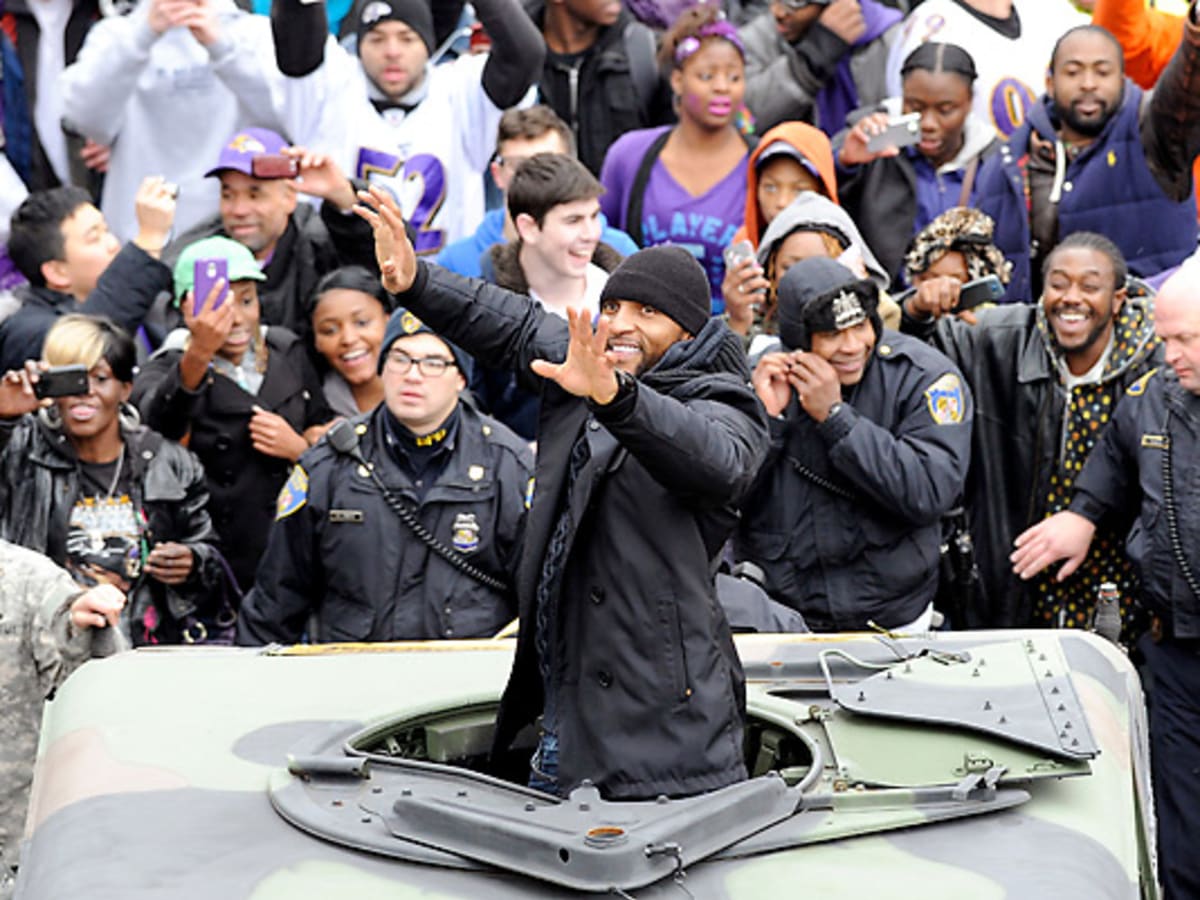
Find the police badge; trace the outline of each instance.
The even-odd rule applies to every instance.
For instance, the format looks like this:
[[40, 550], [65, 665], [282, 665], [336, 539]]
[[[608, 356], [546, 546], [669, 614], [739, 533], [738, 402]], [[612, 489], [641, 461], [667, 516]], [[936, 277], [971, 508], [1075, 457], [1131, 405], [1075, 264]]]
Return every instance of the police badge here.
[[467, 553], [475, 551], [479, 545], [479, 537], [480, 527], [473, 513], [458, 513], [452, 525], [452, 543], [454, 548], [461, 553]]

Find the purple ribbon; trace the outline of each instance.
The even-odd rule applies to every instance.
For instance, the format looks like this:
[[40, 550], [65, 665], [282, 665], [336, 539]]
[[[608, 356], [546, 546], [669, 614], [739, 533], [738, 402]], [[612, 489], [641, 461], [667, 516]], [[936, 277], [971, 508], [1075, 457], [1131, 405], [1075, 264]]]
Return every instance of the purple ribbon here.
[[696, 35], [690, 35], [680, 41], [676, 47], [674, 57], [676, 66], [681, 67], [686, 60], [700, 49], [703, 39], [711, 37], [721, 38], [733, 44], [741, 56], [745, 59], [745, 48], [737, 30], [729, 21], [723, 19], [705, 25], [699, 29]]

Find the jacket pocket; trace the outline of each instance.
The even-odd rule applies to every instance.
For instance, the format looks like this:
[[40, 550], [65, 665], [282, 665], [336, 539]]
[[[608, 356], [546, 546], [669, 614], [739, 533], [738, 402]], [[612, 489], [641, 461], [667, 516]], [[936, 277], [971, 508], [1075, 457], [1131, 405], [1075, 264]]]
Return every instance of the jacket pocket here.
[[660, 638], [661, 655], [664, 671], [664, 684], [670, 688], [670, 695], [673, 702], [680, 703], [686, 702], [692, 695], [684, 641], [682, 620], [678, 602], [674, 596], [659, 597], [656, 603], [657, 620]]

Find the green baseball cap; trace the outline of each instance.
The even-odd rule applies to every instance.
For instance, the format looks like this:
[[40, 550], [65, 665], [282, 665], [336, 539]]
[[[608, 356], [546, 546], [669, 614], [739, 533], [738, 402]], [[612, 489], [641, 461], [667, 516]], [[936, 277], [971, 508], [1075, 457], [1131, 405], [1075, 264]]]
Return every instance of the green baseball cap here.
[[185, 248], [176, 263], [173, 274], [175, 298], [177, 302], [194, 286], [194, 270], [196, 260], [214, 258], [226, 260], [229, 284], [244, 280], [265, 281], [266, 277], [249, 249], [242, 244], [227, 237], [215, 236], [194, 242]]

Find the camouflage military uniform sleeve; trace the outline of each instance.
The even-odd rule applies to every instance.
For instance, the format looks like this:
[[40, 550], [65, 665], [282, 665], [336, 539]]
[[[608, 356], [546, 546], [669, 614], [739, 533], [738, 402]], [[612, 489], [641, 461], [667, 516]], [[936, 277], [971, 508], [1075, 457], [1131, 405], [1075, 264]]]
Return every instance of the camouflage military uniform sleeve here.
[[17, 843], [21, 835], [44, 700], [93, 652], [90, 632], [76, 632], [69, 627], [69, 605], [82, 590], [66, 572], [41, 555], [0, 540], [0, 865], [13, 866], [17, 860]]

